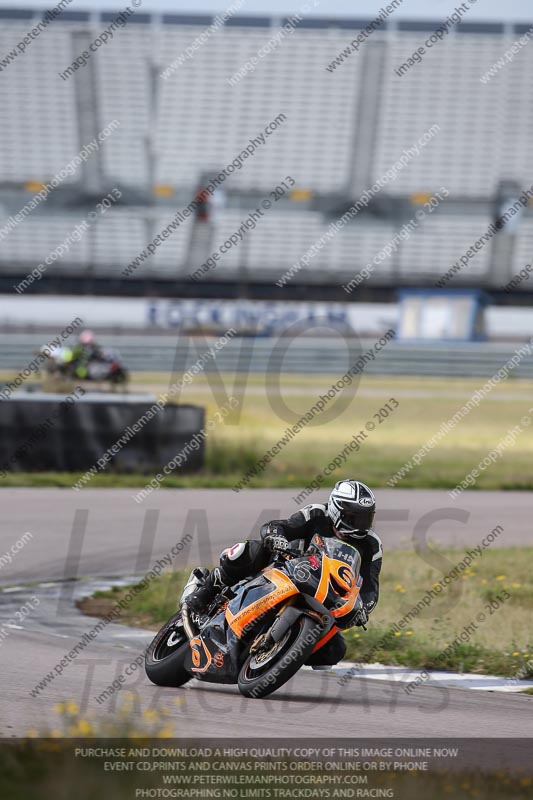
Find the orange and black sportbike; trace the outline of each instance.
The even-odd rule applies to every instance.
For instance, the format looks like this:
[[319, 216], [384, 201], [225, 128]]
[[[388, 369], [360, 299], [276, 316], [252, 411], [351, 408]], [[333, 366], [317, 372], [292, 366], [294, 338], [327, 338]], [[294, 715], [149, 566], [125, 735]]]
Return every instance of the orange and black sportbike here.
[[181, 597], [181, 610], [168, 621], [156, 636], [146, 652], [146, 674], [157, 685], [180, 687], [193, 677], [207, 682], [237, 684], [242, 695], [253, 698], [263, 698], [283, 685], [296, 673], [309, 657], [343, 627], [343, 623], [361, 603], [359, 595], [362, 580], [359, 575], [360, 555], [354, 547], [335, 538], [323, 539], [316, 534], [306, 551], [293, 549], [282, 553], [273, 553], [271, 564], [256, 576], [224, 589], [213, 601], [203, 615], [192, 614], [183, 602], [205, 573], [194, 569]]

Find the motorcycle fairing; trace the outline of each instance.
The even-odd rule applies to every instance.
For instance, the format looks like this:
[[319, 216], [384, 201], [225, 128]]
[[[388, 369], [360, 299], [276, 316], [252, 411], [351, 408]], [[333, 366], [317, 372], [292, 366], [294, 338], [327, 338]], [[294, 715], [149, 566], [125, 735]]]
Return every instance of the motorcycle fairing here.
[[281, 602], [298, 593], [298, 588], [286, 573], [276, 568], [267, 568], [262, 574], [259, 583], [253, 581], [245, 587], [246, 591], [246, 600], [252, 601], [243, 606], [244, 592], [232, 600], [228, 606], [225, 616], [227, 623], [238, 638], [242, 637], [246, 630], [258, 617], [262, 617]]
[[194, 677], [217, 683], [236, 683], [240, 666], [237, 660], [238, 654], [235, 645], [236, 639], [228, 629], [224, 619], [224, 609], [221, 609], [189, 643], [189, 651], [183, 665]]
[[[316, 544], [321, 556], [318, 566], [313, 566], [312, 554], [291, 560], [284, 568], [301, 593], [311, 595], [331, 611], [332, 617], [339, 618], [353, 610], [359, 594], [361, 583], [359, 574], [361, 556], [355, 547], [336, 538], [323, 539], [319, 536], [317, 543], [314, 538], [311, 542]], [[346, 601], [338, 606], [339, 597]]]
[[253, 623], [265, 617], [285, 600], [298, 593], [296, 586], [284, 572], [275, 568], [268, 568], [257, 577], [240, 585], [234, 598], [228, 603], [227, 607], [216, 614], [190, 643], [190, 652], [185, 663], [185, 668], [197, 678], [219, 683], [236, 683], [241, 665], [239, 657], [242, 651], [241, 643], [247, 632], [256, 634], [257, 628]]

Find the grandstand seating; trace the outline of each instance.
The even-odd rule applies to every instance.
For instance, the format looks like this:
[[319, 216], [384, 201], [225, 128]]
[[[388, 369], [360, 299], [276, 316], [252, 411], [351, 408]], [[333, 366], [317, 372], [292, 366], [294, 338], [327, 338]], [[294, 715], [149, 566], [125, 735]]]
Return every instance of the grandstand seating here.
[[[527, 184], [528, 188], [533, 182], [530, 178], [533, 159], [533, 142], [530, 134], [533, 124], [533, 105], [529, 91], [530, 83], [529, 79], [533, 69], [533, 49], [528, 45], [521, 50], [512, 63], [506, 65], [505, 70], [508, 70], [504, 86], [505, 102], [501, 107], [500, 114], [503, 119], [500, 156], [501, 175], [506, 178], [514, 180], [523, 187]], [[508, 37], [507, 42], [507, 48], [512, 45]]]
[[[420, 228], [413, 232], [409, 239], [400, 247], [400, 273], [416, 278], [442, 276], [459, 260], [488, 229], [491, 221], [489, 216], [476, 215], [464, 217], [450, 216], [435, 216], [424, 220]], [[456, 273], [450, 286], [456, 286], [462, 282], [484, 277], [488, 271], [490, 259], [490, 243], [477, 252], [465, 268]]]
[[[441, 131], [389, 188], [391, 194], [404, 195], [445, 185], [457, 196], [481, 198], [493, 195], [501, 178], [514, 178], [522, 184], [533, 148], [527, 133], [533, 114], [533, 104], [523, 102], [527, 70], [517, 64], [487, 84], [480, 83], [481, 74], [501, 56], [510, 41], [494, 34], [461, 34], [427, 54], [422, 68], [400, 77], [393, 72], [420, 43], [425, 34], [404, 32], [387, 38], [379, 97], [360, 96], [365, 52], [356, 53], [331, 74], [324, 68], [347, 44], [349, 32], [341, 29], [296, 29], [276, 51], [259, 62], [255, 70], [232, 86], [228, 81], [267, 41], [278, 29], [228, 26], [176, 69], [168, 79], [158, 82], [159, 95], [155, 98], [156, 181], [194, 188], [202, 172], [221, 169], [281, 111], [287, 115], [283, 136], [274, 137], [231, 179], [234, 190], [270, 189], [274, 175], [292, 172], [299, 184], [320, 193], [355, 191], [354, 176], [358, 151], [358, 109], [364, 114], [366, 104], [378, 103], [378, 124], [369, 183], [383, 175], [405, 150], [414, 146], [431, 125], [438, 124]], [[116, 113], [126, 122], [127, 140], [118, 135], [106, 150], [106, 168], [110, 177], [127, 184], [148, 181], [145, 139], [150, 117], [150, 66], [158, 76], [206, 27], [201, 25], [165, 28], [151, 37], [138, 30], [125, 30], [116, 44], [96, 60], [104, 120]], [[524, 125], [512, 124], [516, 107]], [[518, 133], [523, 147], [511, 145]]]
[[[335, 81], [323, 67], [344, 45], [345, 35], [340, 31], [324, 36], [322, 31], [293, 32], [275, 52], [261, 61], [254, 72], [232, 86], [228, 81], [276, 31], [266, 28], [244, 30], [234, 26], [217, 35], [190, 60], [178, 68], [169, 79], [161, 81], [160, 116], [158, 120], [159, 153], [158, 178], [176, 183], [194, 185], [200, 173], [206, 169], [218, 171], [228, 163], [280, 113], [287, 115], [282, 132], [274, 133], [266, 146], [259, 148], [243, 169], [232, 176], [232, 188], [269, 190], [289, 173], [300, 185], [323, 193], [346, 190], [351, 167], [355, 117], [359, 88], [360, 66], [355, 59]], [[163, 66], [173, 61], [202, 29], [196, 29], [185, 35], [170, 31], [166, 33]]]
[[101, 129], [113, 119], [118, 119], [121, 124], [119, 129], [110, 136], [102, 149], [103, 171], [109, 181], [127, 186], [147, 187], [151, 179], [148, 156], [148, 135], [153, 125], [152, 111], [157, 112], [151, 105], [150, 71], [148, 67], [153, 49], [152, 37], [143, 30], [125, 28], [117, 35], [112, 47], [102, 47], [92, 62], [96, 76], [96, 87], [100, 110]]
[[[513, 260], [507, 272], [502, 269], [502, 279], [501, 283], [505, 285], [510, 280], [528, 265], [533, 265], [533, 231], [530, 225], [524, 225], [521, 229], [518, 235]], [[515, 288], [515, 290], [527, 290], [531, 291], [531, 276], [527, 281], [522, 280]]]
[[[46, 181], [58, 173], [80, 151], [77, 111], [75, 101], [75, 87], [73, 82], [62, 83], [57, 73], [72, 59], [71, 33], [65, 26], [57, 26], [32, 43], [31, 47], [1, 71], [0, 102], [2, 125], [0, 148], [0, 183], [23, 183], [28, 180]], [[0, 26], [0, 54], [9, 53], [28, 32], [28, 23], [8, 23], [1, 21]], [[67, 176], [65, 183], [74, 182], [79, 178]]]
[[429, 34], [404, 32], [391, 40], [387, 53], [382, 90], [380, 117], [373, 174], [374, 179], [383, 175], [405, 150], [415, 146], [422, 135], [437, 123], [439, 131], [389, 187], [390, 194], [403, 195], [419, 191], [433, 191], [445, 185], [455, 197], [487, 198], [493, 195], [501, 178], [508, 177], [502, 170], [501, 155], [506, 117], [505, 113], [507, 84], [506, 75], [486, 85], [480, 82], [480, 77], [506, 50], [501, 36], [474, 34], [457, 35], [441, 46], [427, 52], [423, 61], [400, 77], [394, 72]]
[[[9, 264], [10, 270], [17, 273], [26, 273], [43, 262], [60, 244], [65, 242], [81, 219], [81, 215], [76, 216], [64, 214], [42, 217], [30, 216], [15, 228], [1, 243], [2, 262]], [[55, 272], [63, 271], [62, 263], [70, 271], [78, 272], [90, 265], [90, 239], [88, 235], [82, 236], [79, 241], [69, 240], [68, 253], [65, 245], [65, 258], [56, 260], [51, 256], [52, 263], [48, 269]]]
[[[277, 26], [231, 24], [218, 31], [166, 79], [158, 77], [207, 28], [205, 24], [149, 26], [131, 24], [116, 34], [112, 46], [102, 47], [90, 63], [96, 74], [98, 129], [117, 116], [123, 126], [102, 148], [104, 171], [110, 179], [129, 185], [146, 185], [150, 180], [193, 189], [202, 172], [221, 169], [280, 112], [288, 115], [283, 135], [276, 136], [231, 178], [233, 189], [268, 189], [276, 178], [291, 170], [299, 184], [320, 193], [351, 191], [358, 152], [358, 138], [367, 108], [377, 103], [378, 119], [370, 177], [379, 177], [436, 122], [442, 130], [424, 151], [388, 188], [393, 195], [436, 189], [445, 182], [455, 195], [479, 198], [491, 195], [502, 177], [524, 181], [533, 151], [529, 130], [533, 117], [533, 103], [525, 101], [529, 68], [533, 66], [533, 52], [525, 48], [518, 58], [487, 84], [480, 83], [481, 74], [501, 56], [513, 37], [479, 32], [450, 35], [449, 40], [427, 52], [423, 62], [400, 77], [394, 71], [427, 36], [427, 32], [382, 30], [331, 73], [325, 68], [353, 37], [355, 31], [342, 27], [296, 27], [271, 54], [260, 60], [255, 70], [232, 86], [228, 80], [281, 29]], [[59, 22], [2, 72], [0, 95], [5, 118], [0, 156], [0, 182], [48, 179], [76, 153], [79, 142], [74, 79], [62, 82], [57, 74], [72, 62], [75, 45], [72, 37], [81, 26]], [[384, 41], [381, 81], [375, 97], [364, 89], [364, 62], [372, 48]], [[0, 32], [0, 52], [8, 52], [27, 29], [27, 22], [8, 22]], [[155, 150], [155, 175], [150, 175], [147, 136], [153, 130]], [[88, 41], [100, 28], [85, 26]]]
[[[320, 214], [302, 211], [290, 213], [270, 211], [238, 244], [220, 257], [215, 269], [202, 276], [201, 280], [236, 280], [243, 264], [251, 278], [275, 281], [291, 268], [321, 236], [326, 237], [328, 226]], [[121, 272], [171, 220], [172, 214], [158, 212], [153, 217], [148, 209], [111, 209], [87, 231], [79, 242], [72, 244], [64, 257], [55, 261], [50, 270], [61, 272], [91, 268], [91, 275], [119, 277]], [[401, 241], [395, 253], [373, 265], [369, 284], [380, 284], [387, 280], [404, 277], [437, 280], [486, 231], [490, 221], [487, 216], [459, 217], [428, 218], [406, 241]], [[356, 221], [340, 230], [311, 258], [308, 266], [301, 266], [299, 280], [335, 281], [340, 275], [345, 280], [351, 279], [370, 263], [393, 238], [399, 229], [391, 223]], [[46, 256], [62, 242], [81, 220], [79, 216], [69, 215], [52, 218], [29, 218], [9, 235], [2, 244], [3, 256], [17, 273], [27, 273], [30, 267], [44, 262]], [[141, 263], [136, 274], [143, 277], [166, 278], [186, 277], [200, 267], [202, 263], [190, 263], [187, 257], [192, 224], [190, 219], [157, 248], [156, 253]], [[222, 211], [216, 216], [205, 258], [220, 247], [241, 225], [248, 213], [240, 211]], [[480, 251], [464, 271], [453, 278], [455, 283], [486, 275], [490, 261], [488, 247]], [[525, 236], [522, 248], [524, 255], [532, 239]]]
[[[531, 185], [533, 107], [528, 82], [533, 63], [533, 48], [527, 48], [488, 83], [480, 78], [519, 35], [513, 26], [467, 25], [453, 32], [401, 78], [394, 72], [434, 29], [431, 23], [388, 23], [332, 71], [325, 69], [358, 33], [357, 21], [306, 19], [260, 62], [254, 71], [232, 85], [228, 80], [277, 33], [283, 20], [233, 18], [165, 79], [160, 76], [211, 23], [210, 19], [152, 16], [116, 32], [111, 43], [100, 48], [82, 74], [62, 82], [58, 74], [74, 60], [83, 41], [89, 42], [107, 26], [107, 16], [65, 13], [21, 55], [1, 71], [2, 137], [0, 144], [0, 188], [49, 180], [76, 155], [82, 145], [115, 118], [122, 124], [93, 156], [104, 192], [114, 185], [135, 191], [163, 184], [192, 199], [202, 174], [220, 172], [281, 113], [287, 119], [225, 183], [235, 202], [215, 215], [210, 235], [214, 250], [247, 218], [248, 197], [265, 194], [287, 175], [317, 196], [353, 199], [380, 177], [436, 123], [441, 130], [381, 192], [399, 198], [448, 187], [451, 201], [472, 201], [472, 213], [436, 213], [374, 271], [370, 284], [405, 279], [427, 282], [444, 273], [489, 226], [488, 205], [502, 180], [515, 180], [522, 188]], [[235, 279], [244, 267], [249, 275], [274, 280], [288, 270], [327, 229], [328, 220], [316, 211], [272, 209], [237, 247], [232, 248], [203, 280]], [[116, 276], [171, 219], [176, 209], [170, 200], [168, 206], [111, 208], [49, 271]], [[391, 240], [401, 225], [394, 217], [378, 222], [359, 216], [328, 243], [301, 274], [327, 281], [355, 275]], [[0, 265], [18, 273], [44, 261], [83, 216], [50, 211], [47, 203], [1, 240]], [[189, 263], [191, 219], [139, 267], [138, 275], [168, 278], [188, 275], [200, 265]], [[3, 18], [0, 33], [0, 53], [8, 53], [31, 27], [28, 20]], [[489, 275], [491, 254], [489, 245], [454, 280], [458, 282]], [[533, 236], [520, 229], [513, 264], [518, 270], [530, 257]], [[82, 169], [63, 184], [82, 182]]]

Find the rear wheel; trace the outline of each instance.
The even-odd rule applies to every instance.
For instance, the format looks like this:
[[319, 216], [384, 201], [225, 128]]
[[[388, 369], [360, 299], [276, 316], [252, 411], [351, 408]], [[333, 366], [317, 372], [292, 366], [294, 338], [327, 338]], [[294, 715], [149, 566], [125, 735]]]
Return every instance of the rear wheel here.
[[316, 643], [323, 634], [323, 627], [314, 619], [303, 613], [294, 623], [281, 640], [270, 647], [263, 648], [248, 656], [241, 669], [238, 680], [239, 691], [245, 696], [252, 698], [262, 698], [267, 696], [287, 682], [299, 669], [304, 663], [312, 651]]
[[111, 373], [109, 379], [111, 383], [116, 384], [124, 384], [128, 383], [129, 379], [129, 375], [128, 371], [122, 368], [118, 368], [115, 372]]
[[145, 660], [145, 668], [148, 678], [155, 684], [160, 686], [179, 687], [191, 679], [191, 675], [186, 671], [184, 665], [186, 657], [190, 651], [189, 641], [181, 623], [181, 613], [177, 612], [163, 627], [158, 633], [147, 650]]

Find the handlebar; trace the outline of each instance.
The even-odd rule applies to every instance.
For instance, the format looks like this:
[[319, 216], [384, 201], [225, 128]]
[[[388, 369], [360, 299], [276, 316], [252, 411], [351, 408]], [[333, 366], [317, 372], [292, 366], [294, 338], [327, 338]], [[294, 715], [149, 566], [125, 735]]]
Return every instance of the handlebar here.
[[284, 557], [286, 561], [291, 558], [300, 557], [304, 556], [299, 550], [291, 549], [286, 549], [282, 550], [275, 550], [271, 551], [273, 555], [282, 558]]

